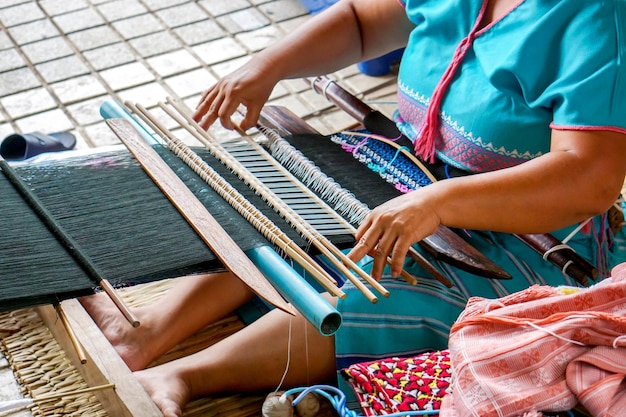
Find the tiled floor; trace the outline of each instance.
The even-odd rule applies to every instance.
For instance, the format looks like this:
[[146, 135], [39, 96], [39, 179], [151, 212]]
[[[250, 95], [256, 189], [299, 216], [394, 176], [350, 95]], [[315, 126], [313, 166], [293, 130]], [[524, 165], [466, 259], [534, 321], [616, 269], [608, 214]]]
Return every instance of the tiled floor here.
[[[38, 1], [0, 0], [0, 139], [11, 133], [70, 131], [76, 134], [79, 148], [102, 146], [118, 142], [99, 114], [99, 106], [105, 99], [128, 100], [149, 108], [169, 96], [185, 100], [191, 106], [195, 105], [202, 91], [217, 80], [243, 63], [250, 55], [272, 43], [311, 16], [301, 2], [294, 0], [46, 0]], [[271, 98], [273, 104], [285, 105], [323, 132], [335, 131], [354, 123], [347, 115], [335, 111], [302, 80], [280, 82]], [[371, 77], [363, 74], [354, 66], [332, 75], [342, 80], [343, 86], [355, 93], [367, 93], [366, 100], [394, 101], [394, 76]], [[213, 134], [225, 136], [229, 134], [217, 126], [212, 128]], [[385, 111], [385, 103], [372, 105]]]

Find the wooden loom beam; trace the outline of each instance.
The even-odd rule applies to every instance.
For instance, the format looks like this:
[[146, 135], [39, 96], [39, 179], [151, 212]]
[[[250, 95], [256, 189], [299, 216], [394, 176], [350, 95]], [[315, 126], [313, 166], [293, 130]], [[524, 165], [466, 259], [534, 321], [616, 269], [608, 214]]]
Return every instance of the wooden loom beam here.
[[115, 389], [93, 392], [109, 416], [122, 417], [160, 417], [162, 414], [127, 366], [76, 298], [60, 302], [77, 340], [82, 347], [87, 361], [82, 364], [81, 359], [74, 349], [72, 339], [58, 318], [56, 309], [49, 305], [36, 308], [38, 313], [74, 366], [89, 386], [105, 385], [110, 383], [115, 384]]

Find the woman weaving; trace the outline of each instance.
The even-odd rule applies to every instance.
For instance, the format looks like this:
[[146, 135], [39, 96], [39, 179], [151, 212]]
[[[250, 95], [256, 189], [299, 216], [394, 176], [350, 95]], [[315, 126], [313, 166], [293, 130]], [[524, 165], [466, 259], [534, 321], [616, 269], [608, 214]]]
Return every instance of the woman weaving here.
[[[471, 295], [494, 298], [538, 284], [575, 285], [568, 277], [509, 234], [550, 232], [563, 239], [578, 224], [592, 217], [591, 232], [577, 234], [568, 244], [606, 270], [626, 259], [624, 232], [608, 237], [603, 213], [614, 204], [626, 177], [626, 2], [622, 0], [593, 1], [577, 0], [341, 0], [207, 90], [194, 115], [205, 129], [218, 120], [229, 130], [235, 127], [231, 117], [240, 104], [248, 110], [240, 128], [253, 127], [274, 86], [282, 79], [323, 75], [406, 46], [398, 77], [398, 110], [394, 116], [401, 131], [414, 141], [416, 153], [424, 159], [437, 159], [475, 175], [445, 180], [404, 195], [375, 208], [357, 231], [357, 243], [348, 256], [356, 261], [370, 254], [372, 276], [382, 280], [393, 296], [372, 305], [346, 283], [344, 300], [330, 300], [343, 315], [343, 325], [334, 337], [322, 337], [300, 320], [273, 310], [234, 335], [197, 354], [147, 370], [150, 362], [208, 323], [217, 320], [253, 298], [248, 288], [227, 273], [185, 280], [156, 305], [137, 309], [143, 326], [134, 330], [95, 298], [85, 301], [93, 316], [166, 416], [180, 416], [188, 399], [218, 392], [273, 389], [281, 381], [289, 346], [292, 356], [284, 384], [291, 387], [333, 379], [337, 369], [362, 360], [415, 353], [446, 347], [448, 331]], [[447, 288], [404, 259], [409, 246], [432, 234], [439, 225], [486, 232], [471, 235], [471, 243], [514, 276], [510, 281], [480, 279], [448, 266], [446, 270], [455, 287]], [[404, 267], [420, 278], [416, 287], [394, 279]], [[391, 270], [384, 270], [386, 256], [392, 256]]]

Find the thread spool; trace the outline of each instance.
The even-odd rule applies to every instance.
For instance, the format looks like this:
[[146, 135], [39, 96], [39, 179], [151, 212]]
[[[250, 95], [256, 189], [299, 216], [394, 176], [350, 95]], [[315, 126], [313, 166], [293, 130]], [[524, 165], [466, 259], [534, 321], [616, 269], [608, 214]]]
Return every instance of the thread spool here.
[[[294, 417], [294, 408], [292, 405], [294, 399], [293, 395], [289, 395], [285, 396], [283, 391], [279, 391], [268, 394], [262, 406], [262, 417]], [[316, 416], [320, 409], [319, 397], [314, 392], [309, 392], [299, 401], [295, 408], [298, 417], [312, 417]]]

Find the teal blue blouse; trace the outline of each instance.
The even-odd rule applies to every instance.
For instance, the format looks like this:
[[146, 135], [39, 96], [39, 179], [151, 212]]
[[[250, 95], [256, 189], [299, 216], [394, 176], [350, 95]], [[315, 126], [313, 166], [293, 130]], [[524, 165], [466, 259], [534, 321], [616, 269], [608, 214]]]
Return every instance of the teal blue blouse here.
[[[437, 157], [453, 166], [473, 172], [491, 171], [519, 164], [549, 151], [551, 129], [576, 129], [611, 130], [626, 133], [626, 0], [522, 0], [501, 19], [478, 31], [444, 93], [440, 108], [436, 152]], [[399, 71], [398, 106], [395, 117], [402, 131], [415, 141], [419, 136], [431, 96], [451, 61], [458, 44], [473, 30], [484, 0], [402, 0], [409, 18], [416, 26], [409, 39]]]

